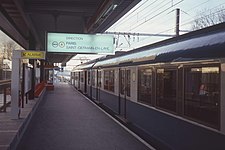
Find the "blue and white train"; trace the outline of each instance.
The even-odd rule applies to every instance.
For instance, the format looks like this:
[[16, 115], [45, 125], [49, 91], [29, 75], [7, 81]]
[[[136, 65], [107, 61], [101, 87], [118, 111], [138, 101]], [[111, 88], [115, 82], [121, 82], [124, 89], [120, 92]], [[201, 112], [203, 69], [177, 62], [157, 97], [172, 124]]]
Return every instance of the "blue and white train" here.
[[185, 150], [225, 150], [225, 23], [196, 31], [140, 48], [124, 53], [119, 53], [114, 56], [109, 56], [102, 58], [77, 66], [71, 74], [71, 81], [72, 85], [95, 101], [109, 110], [116, 116], [122, 120], [138, 134], [158, 149]]

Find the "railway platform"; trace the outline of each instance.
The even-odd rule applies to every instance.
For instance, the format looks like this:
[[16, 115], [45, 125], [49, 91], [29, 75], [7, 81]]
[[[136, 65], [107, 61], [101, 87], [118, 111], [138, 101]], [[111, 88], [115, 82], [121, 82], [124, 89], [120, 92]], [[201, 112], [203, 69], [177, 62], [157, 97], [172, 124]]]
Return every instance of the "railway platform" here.
[[11, 114], [10, 116], [11, 111], [11, 107], [7, 107], [6, 112], [0, 112], [0, 150], [12, 150], [16, 149], [16, 146], [19, 141], [24, 133], [30, 121], [33, 116], [36, 109], [40, 101], [39, 99], [34, 99], [36, 100], [30, 100], [29, 103], [25, 104], [23, 109], [21, 110], [20, 117], [19, 119], [11, 119]]
[[146, 143], [136, 137], [112, 118], [90, 101], [68, 84], [61, 83], [59, 84], [55, 84], [55, 88], [54, 91], [48, 91], [39, 106], [36, 112], [18, 146], [17, 150], [63, 150], [61, 149], [70, 150], [131, 150], [148, 150], [153, 148]]

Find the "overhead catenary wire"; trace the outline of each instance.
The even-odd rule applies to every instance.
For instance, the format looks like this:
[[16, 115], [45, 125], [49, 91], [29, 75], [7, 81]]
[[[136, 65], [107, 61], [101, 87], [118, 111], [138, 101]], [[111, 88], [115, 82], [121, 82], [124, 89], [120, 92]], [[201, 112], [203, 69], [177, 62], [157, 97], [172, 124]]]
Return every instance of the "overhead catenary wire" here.
[[[170, 2], [170, 1], [166, 3], [165, 2], [167, 1], [164, 1], [158, 5], [152, 9], [150, 9], [152, 10], [147, 13], [141, 16], [141, 19], [140, 17], [138, 21], [143, 21], [141, 20], [147, 19], [145, 18], [149, 16], [149, 14], [153, 14], [161, 9], [171, 3]], [[164, 5], [164, 3], [165, 3], [165, 4]]]
[[[181, 27], [185, 25], [191, 24], [194, 20], [199, 19], [201, 18], [195, 18], [190, 15], [186, 12], [184, 13], [187, 14], [192, 18], [190, 19], [188, 19], [182, 22], [186, 22], [184, 23], [183, 23], [179, 26]], [[225, 4], [225, 3], [223, 3], [221, 4], [216, 6], [208, 10], [212, 10], [216, 8], [221, 7], [221, 5]], [[199, 4], [192, 8], [196, 8], [199, 7], [207, 2], [211, 1], [209, 0], [208, 1], [204, 1], [206, 2], [200, 4], [199, 6]], [[165, 21], [158, 23], [161, 24], [159, 23], [163, 24], [168, 22], [167, 21], [172, 19], [172, 17], [171, 17]], [[219, 12], [220, 11], [222, 11], [220, 10], [218, 11], [217, 11], [209, 15], [212, 15]], [[175, 27], [171, 28], [167, 30], [169, 31], [173, 29], [175, 29]], [[191, 30], [184, 30], [186, 32]], [[193, 10], [191, 9], [187, 10], [189, 11]], [[165, 33], [165, 31], [168, 31], [166, 30], [162, 32]], [[208, 14], [207, 16], [209, 16]]]
[[[192, 20], [188, 19], [190, 20], [186, 20], [188, 21], [181, 24], [180, 23], [180, 27], [187, 25], [193, 22], [195, 19]], [[211, 14], [207, 15], [206, 16], [197, 18], [198, 19], [200, 19], [206, 17], [210, 17], [210, 16], [215, 14], [221, 11], [225, 11], [225, 9], [223, 9], [218, 11], [217, 11]], [[155, 34], [159, 34], [166, 33], [167, 32], [175, 29], [175, 27], [174, 27], [167, 29], [163, 31], [157, 33]]]
[[[200, 7], [204, 4], [210, 1], [211, 0], [208, 0], [204, 2], [197, 5], [193, 7], [187, 11], [186, 12], [190, 11], [196, 8]], [[132, 30], [137, 28], [143, 24], [145, 24], [145, 22], [148, 22], [146, 21], [144, 22], [140, 23], [142, 24], [137, 25], [129, 30], [132, 31]], [[173, 4], [175, 5], [171, 5], [173, 6], [177, 5], [177, 3]], [[165, 21], [163, 22], [161, 23], [168, 23]], [[155, 19], [158, 15], [155, 17], [154, 17]], [[151, 17], [150, 19], [152, 19]], [[178, 3], [179, 3], [179, 2], [178, 1]], [[168, 18], [168, 20], [169, 20], [169, 19]]]
[[191, 11], [199, 7], [200, 7], [205, 4], [209, 2], [210, 1], [212, 0], [207, 0], [193, 7], [186, 11], [187, 12]]
[[[162, 3], [159, 3], [158, 5], [156, 4], [156, 7], [153, 8], [152, 10], [145, 14], [144, 16], [143, 15], [140, 15], [140, 18], [139, 15], [138, 15], [137, 21], [134, 20], [133, 18], [129, 18], [129, 20], [126, 20], [122, 22], [124, 25], [126, 22], [130, 21], [130, 23], [129, 24], [135, 24], [135, 22], [140, 22], [141, 20], [146, 19], [147, 16], [150, 16], [151, 14], [154, 14], [154, 12], [156, 12], [166, 6], [165, 6], [160, 7], [163, 3], [167, 1], [163, 1]], [[137, 14], [142, 14], [143, 11], [150, 7], [149, 6], [155, 4], [155, 2], [161, 2], [158, 0], [153, 1], [153, 2], [141, 10]], [[171, 3], [171, 0], [169, 0], [169, 2], [166, 3], [167, 6], [169, 3]], [[159, 9], [158, 7], [160, 7]], [[156, 8], [157, 10], [155, 10]], [[124, 28], [125, 29], [126, 27]], [[157, 8], [158, 8], [158, 9]], [[132, 17], [133, 17], [133, 16]], [[123, 28], [122, 29], [123, 29]]]
[[[211, 0], [208, 0], [204, 2], [197, 5], [196, 5], [187, 11], [186, 12], [193, 10], [195, 8], [197, 8], [201, 6], [210, 1]], [[144, 1], [141, 5], [134, 10], [133, 9], [132, 13], [129, 14], [131, 14], [136, 13], [134, 12], [141, 8], [141, 6], [145, 6], [143, 5], [147, 3], [147, 1]], [[156, 2], [158, 1], [158, 2], [160, 1], [157, 0], [153, 1], [153, 2], [142, 9], [140, 10], [144, 10], [148, 7], [147, 6], [151, 5]], [[126, 22], [129, 21], [129, 18], [135, 16], [133, 15], [134, 16], [128, 15], [127, 18], [128, 16], [128, 20], [124, 21]], [[177, 4], [172, 4], [172, 6], [176, 5]], [[120, 22], [123, 23], [125, 22]], [[138, 13], [140, 13], [139, 11]], [[164, 21], [163, 23], [165, 23]], [[131, 32], [131, 29], [130, 30]]]
[[192, 23], [193, 21], [197, 19], [201, 19], [209, 17], [216, 14], [221, 11], [225, 11], [225, 9], [224, 9], [217, 11], [213, 13], [206, 15], [205, 16], [194, 19], [188, 22], [186, 22], [182, 24], [181, 25], [181, 26]]
[[162, 14], [171, 8], [175, 6], [184, 1], [185, 0], [181, 0], [175, 4], [174, 5], [169, 7], [155, 15], [148, 19], [146, 21], [139, 24], [131, 29], [130, 30], [130, 31], [135, 29], [139, 27], [145, 23], [149, 21]]
[[[175, 21], [173, 24], [169, 25], [168, 22], [172, 18], [174, 18], [174, 22], [175, 20], [175, 16], [171, 16], [169, 19], [168, 16], [169, 16], [167, 12], [172, 8], [177, 5], [184, 1], [185, 0], [180, 0], [182, 1], [179, 1], [173, 5], [168, 7], [168, 4], [166, 5], [167, 7], [165, 8], [161, 5], [163, 4], [159, 5], [162, 6], [161, 11], [159, 10], [161, 9], [157, 9], [157, 11], [155, 11], [154, 15], [149, 15], [151, 16], [147, 18], [145, 15], [142, 15], [142, 17], [136, 15], [140, 12], [138, 12], [134, 15], [135, 12], [131, 12], [134, 14], [127, 17], [126, 22], [128, 21], [132, 22], [133, 21], [133, 23], [128, 24], [133, 26], [132, 27], [128, 29], [127, 25], [125, 31], [125, 32], [127, 31], [131, 32], [132, 31], [139, 31], [138, 29], [144, 25], [149, 25], [150, 22], [151, 24], [150, 28], [151, 27], [153, 23], [161, 22], [163, 23], [160, 24], [166, 24], [168, 28], [159, 32], [155, 33], [158, 34], [160, 34], [167, 33], [173, 30], [174, 33], [175, 26], [174, 25]], [[188, 25], [191, 26], [191, 25], [195, 19], [199, 19], [197, 18], [194, 18], [193, 11], [192, 13], [188, 13], [197, 8], [201, 8], [204, 5], [211, 1], [212, 0], [209, 0], [202, 2], [199, 4], [195, 5], [191, 8], [187, 10], [182, 10], [180, 11], [187, 15], [191, 17], [190, 18], [185, 20], [183, 19], [182, 21], [182, 15], [181, 17], [182, 23], [181, 21], [180, 26], [181, 28], [186, 27], [186, 31], [181, 29], [180, 31], [184, 31], [187, 32], [192, 30], [187, 30], [187, 29], [192, 28], [188, 27]], [[130, 19], [133, 16], [137, 16], [138, 18], [137, 20], [140, 22], [136, 23], [134, 22], [136, 21]], [[213, 10], [213, 9], [221, 7], [221, 5], [225, 4], [225, 3], [220, 3], [220, 5], [218, 5], [212, 8], [206, 10]], [[208, 16], [214, 15], [217, 13], [222, 10], [220, 10], [215, 12], [209, 12], [212, 13], [205, 16]], [[140, 10], [141, 7], [139, 6], [136, 10]], [[166, 20], [162, 21], [162, 18], [166, 18]], [[135, 39], [133, 42], [131, 40], [130, 44], [134, 43]], [[158, 19], [157, 20], [155, 19], [160, 17], [158, 16], [163, 16]], [[142, 39], [141, 37], [140, 42], [143, 41], [143, 37]], [[151, 13], [153, 11], [150, 11], [147, 13]], [[144, 41], [146, 39], [148, 38], [144, 38]], [[156, 10], [156, 7], [153, 8]], [[145, 3], [146, 4], [147, 4], [146, 0]], [[167, 15], [163, 15], [161, 14], [165, 14]], [[142, 20], [146, 19], [145, 20], [145, 21]], [[143, 4], [142, 7], [144, 6]], [[200, 19], [201, 17], [198, 18]], [[159, 2], [158, 0], [157, 2]], [[154, 19], [154, 22], [153, 21]]]
[[[132, 11], [133, 12], [128, 12], [129, 14], [124, 17], [122, 21], [122, 19], [116, 23], [115, 22], [115, 26], [120, 24], [126, 22], [126, 20], [128, 20], [136, 15], [135, 13], [132, 17], [131, 15], [144, 5], [144, 4], [148, 2], [148, 0], [147, 0], [144, 2]], [[156, 1], [158, 0], [154, 0]]]

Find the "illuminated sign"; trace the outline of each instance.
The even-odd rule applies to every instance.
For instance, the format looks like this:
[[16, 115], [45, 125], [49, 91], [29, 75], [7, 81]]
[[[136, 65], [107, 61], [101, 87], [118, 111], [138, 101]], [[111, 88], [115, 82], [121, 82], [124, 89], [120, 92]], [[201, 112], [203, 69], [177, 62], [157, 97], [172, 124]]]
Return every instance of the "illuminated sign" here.
[[21, 58], [24, 59], [45, 59], [45, 52], [43, 51], [22, 51], [21, 54]]
[[51, 52], [76, 53], [93, 53], [106, 54], [110, 54], [114, 53], [114, 41], [113, 36], [109, 35], [97, 35], [83, 34], [79, 34], [51, 33], [47, 33], [47, 52]]

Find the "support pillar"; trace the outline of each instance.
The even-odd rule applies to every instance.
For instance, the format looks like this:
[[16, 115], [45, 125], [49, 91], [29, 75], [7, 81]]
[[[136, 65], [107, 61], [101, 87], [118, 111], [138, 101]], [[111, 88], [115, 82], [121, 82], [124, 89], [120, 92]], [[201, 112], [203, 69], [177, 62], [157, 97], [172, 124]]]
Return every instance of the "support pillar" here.
[[14, 49], [13, 53], [12, 64], [12, 73], [13, 71], [12, 75], [11, 88], [11, 119], [18, 119], [20, 114], [19, 99], [20, 82], [20, 57], [19, 59], [21, 52], [19, 51], [15, 51]]
[[[20, 115], [20, 103], [22, 99], [22, 98], [20, 95], [21, 88], [20, 81], [20, 77], [21, 65], [20, 60], [23, 59], [45, 59], [45, 52], [41, 51], [29, 51], [13, 50], [12, 63], [12, 72], [11, 91], [11, 118], [14, 119], [19, 119]], [[34, 63], [33, 64], [32, 78], [31, 79], [32, 83], [31, 87], [32, 85], [31, 95], [35, 96], [34, 95], [33, 91], [34, 93], [35, 80], [32, 80], [34, 77], [35, 79], [35, 73], [34, 69], [36, 66], [36, 61], [30, 61]], [[23, 78], [24, 82], [26, 79], [24, 79], [25, 77], [24, 75]], [[33, 57], [30, 57], [31, 56]]]

